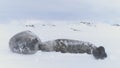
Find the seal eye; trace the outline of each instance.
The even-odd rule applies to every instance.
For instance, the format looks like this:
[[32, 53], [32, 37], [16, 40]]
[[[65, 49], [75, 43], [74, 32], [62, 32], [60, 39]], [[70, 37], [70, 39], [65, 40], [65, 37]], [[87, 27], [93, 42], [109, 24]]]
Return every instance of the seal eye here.
[[37, 43], [38, 41], [38, 39], [36, 38], [34, 39], [32, 39], [32, 43]]

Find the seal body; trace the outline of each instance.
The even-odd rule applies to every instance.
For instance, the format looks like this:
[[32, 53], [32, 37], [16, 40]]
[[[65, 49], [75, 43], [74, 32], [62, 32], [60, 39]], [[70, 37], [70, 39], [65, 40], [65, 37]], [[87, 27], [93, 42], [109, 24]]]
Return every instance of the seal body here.
[[97, 47], [92, 44], [88, 42], [81, 41], [68, 39], [56, 39], [56, 40], [44, 42], [40, 47], [39, 45], [39, 50], [46, 51], [53, 51], [65, 53], [86, 53], [91, 54], [93, 49], [94, 49]]
[[25, 31], [21, 32], [15, 35], [10, 39], [9, 44], [10, 50], [15, 53], [24, 54], [33, 54], [37, 52], [38, 50], [38, 46], [41, 42], [39, 38], [33, 33], [30, 31]]
[[93, 55], [95, 58], [96, 59], [103, 59], [107, 57], [107, 55], [103, 46], [97, 47], [94, 45], [88, 42], [81, 41], [68, 39], [55, 39], [57, 40], [48, 41], [41, 43], [43, 44], [39, 46], [39, 50], [49, 52], [53, 51], [65, 53], [85, 53]]

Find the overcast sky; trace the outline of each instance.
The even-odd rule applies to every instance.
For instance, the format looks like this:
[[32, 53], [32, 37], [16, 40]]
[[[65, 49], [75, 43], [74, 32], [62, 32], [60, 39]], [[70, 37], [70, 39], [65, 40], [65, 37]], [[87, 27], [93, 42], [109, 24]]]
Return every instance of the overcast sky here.
[[29, 19], [33, 19], [50, 20], [80, 20], [84, 21], [85, 20], [102, 21], [108, 23], [120, 23], [120, 0], [0, 0], [0, 21], [9, 20]]

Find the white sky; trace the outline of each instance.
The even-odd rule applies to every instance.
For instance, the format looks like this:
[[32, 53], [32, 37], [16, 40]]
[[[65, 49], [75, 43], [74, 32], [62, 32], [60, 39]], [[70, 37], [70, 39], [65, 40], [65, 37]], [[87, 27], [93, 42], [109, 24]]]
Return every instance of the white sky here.
[[0, 0], [0, 20], [6, 20], [23, 19], [36, 19], [53, 20], [95, 20], [111, 23], [119, 23], [120, 21], [120, 0]]

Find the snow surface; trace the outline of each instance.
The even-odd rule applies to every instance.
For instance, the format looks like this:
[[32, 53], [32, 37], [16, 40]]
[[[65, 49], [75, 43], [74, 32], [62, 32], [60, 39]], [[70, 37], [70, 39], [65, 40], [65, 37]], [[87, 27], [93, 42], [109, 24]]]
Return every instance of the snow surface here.
[[[49, 23], [45, 23], [42, 21], [19, 21], [15, 21], [7, 24], [0, 24], [0, 63], [0, 68], [82, 68], [80, 67], [85, 68], [120, 68], [120, 27], [118, 26], [113, 26], [109, 24], [100, 23], [90, 24], [76, 23], [76, 25], [73, 21], [73, 23], [57, 23], [53, 22]], [[72, 39], [84, 41], [90, 42], [96, 45], [97, 46], [104, 46], [108, 55], [108, 56], [106, 59], [102, 60], [96, 60], [92, 55], [84, 54], [72, 54], [68, 53], [52, 52], [45, 52], [39, 51], [35, 54], [31, 55], [25, 55], [13, 53], [10, 51], [8, 41], [9, 43], [9, 39], [17, 33], [25, 30], [29, 30], [39, 36], [42, 41], [42, 42], [55, 39], [62, 38]], [[26, 27], [26, 25], [34, 25], [34, 27]]]

